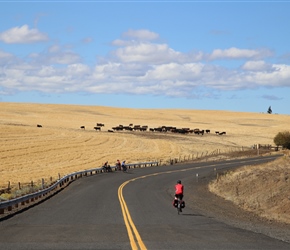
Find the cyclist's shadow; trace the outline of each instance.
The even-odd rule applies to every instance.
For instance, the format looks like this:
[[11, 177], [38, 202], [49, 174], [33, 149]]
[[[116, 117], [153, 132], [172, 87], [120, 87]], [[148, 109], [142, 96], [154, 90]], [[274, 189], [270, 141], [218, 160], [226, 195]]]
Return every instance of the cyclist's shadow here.
[[204, 215], [197, 213], [180, 213], [180, 215], [187, 216], [193, 216], [200, 217], [204, 217]]

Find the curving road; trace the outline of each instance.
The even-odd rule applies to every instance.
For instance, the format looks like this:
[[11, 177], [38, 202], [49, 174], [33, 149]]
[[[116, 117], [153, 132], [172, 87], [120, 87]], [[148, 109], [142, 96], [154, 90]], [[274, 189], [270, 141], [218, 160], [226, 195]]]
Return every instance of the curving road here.
[[[25, 211], [17, 214], [10, 218], [0, 221], [0, 249], [23, 249], [108, 249], [244, 249], [270, 249], [290, 249], [290, 244], [259, 234], [233, 227], [197, 213], [194, 207], [186, 207], [182, 215], [178, 215], [172, 205], [173, 195], [173, 188], [177, 179], [181, 179], [186, 187], [189, 182], [196, 181], [197, 174], [201, 177], [216, 169], [233, 168], [244, 165], [256, 164], [274, 160], [275, 156], [220, 162], [197, 163], [137, 169], [133, 169], [128, 173], [117, 172], [106, 173], [79, 179], [71, 184], [64, 190], [44, 202]], [[191, 190], [185, 190], [185, 199], [189, 194]]]

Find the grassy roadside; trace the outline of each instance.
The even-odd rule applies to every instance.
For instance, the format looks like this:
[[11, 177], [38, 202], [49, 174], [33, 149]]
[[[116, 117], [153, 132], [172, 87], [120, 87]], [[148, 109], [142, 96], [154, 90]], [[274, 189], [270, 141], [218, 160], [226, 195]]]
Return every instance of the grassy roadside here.
[[216, 179], [209, 184], [209, 190], [213, 193], [221, 197], [234, 203], [243, 209], [254, 213], [259, 216], [267, 219], [289, 224], [290, 224], [290, 174], [290, 158], [286, 155], [272, 162], [260, 165], [242, 167], [233, 171], [226, 171], [223, 175], [219, 175]]

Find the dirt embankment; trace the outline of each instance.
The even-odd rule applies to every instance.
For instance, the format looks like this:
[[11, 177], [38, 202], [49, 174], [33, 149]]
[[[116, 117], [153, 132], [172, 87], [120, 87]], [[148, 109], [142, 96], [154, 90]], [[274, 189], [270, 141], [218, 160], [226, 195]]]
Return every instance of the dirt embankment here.
[[227, 200], [232, 202], [244, 210], [249, 211], [265, 219], [290, 224], [290, 158], [285, 156], [273, 162], [257, 166], [246, 166], [233, 171], [228, 171], [221, 175], [217, 176], [217, 178], [209, 184], [209, 190], [213, 193]]

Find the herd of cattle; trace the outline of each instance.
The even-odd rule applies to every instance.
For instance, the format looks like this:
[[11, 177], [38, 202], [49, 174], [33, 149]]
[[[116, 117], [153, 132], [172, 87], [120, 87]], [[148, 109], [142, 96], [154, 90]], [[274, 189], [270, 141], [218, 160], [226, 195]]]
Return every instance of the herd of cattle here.
[[[112, 127], [112, 129], [109, 129], [108, 132], [121, 131], [148, 131], [148, 130], [152, 132], [168, 132], [186, 134], [192, 133], [200, 135], [205, 135], [203, 134], [208, 133], [212, 132], [208, 129], [204, 130], [197, 129], [199, 128], [194, 129], [186, 128], [179, 128], [171, 126], [162, 126], [154, 128], [149, 128], [149, 130], [147, 125], [141, 126], [142, 125], [137, 125], [129, 124], [129, 126], [117, 125], [119, 126]], [[103, 123], [97, 123], [95, 127], [94, 126], [94, 130], [99, 131], [101, 131], [101, 128], [105, 126]], [[226, 135], [226, 132], [215, 131], [215, 134], [220, 135]], [[85, 126], [81, 126], [80, 129], [85, 129]]]
[[[212, 132], [208, 129], [204, 130], [197, 129], [199, 128], [194, 129], [186, 128], [179, 128], [171, 126], [159, 126], [161, 127], [154, 128], [150, 128], [149, 127], [149, 131], [154, 132], [168, 132], [186, 134], [192, 133], [200, 135], [204, 135], [204, 133], [208, 133]], [[108, 130], [108, 132], [121, 131], [125, 130], [130, 131], [146, 131], [148, 130], [148, 126], [147, 125], [141, 126], [142, 125], [137, 125], [129, 124], [129, 126], [127, 126], [119, 125]], [[96, 123], [96, 126], [92, 127], [97, 131], [101, 131], [101, 128], [105, 126], [105, 124], [101, 123]], [[226, 135], [226, 132], [215, 131], [215, 134], [220, 135]], [[41, 128], [42, 126], [43, 125], [37, 124], [37, 127]], [[85, 126], [81, 126], [80, 128], [84, 130], [85, 130]]]

